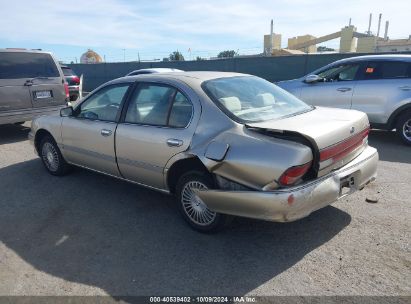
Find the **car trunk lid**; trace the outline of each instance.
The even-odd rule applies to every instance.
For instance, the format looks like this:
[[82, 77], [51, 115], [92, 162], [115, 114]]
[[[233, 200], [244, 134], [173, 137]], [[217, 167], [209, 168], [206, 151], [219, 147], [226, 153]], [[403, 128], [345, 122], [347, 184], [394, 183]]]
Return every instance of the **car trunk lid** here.
[[358, 111], [317, 107], [313, 110], [305, 113], [281, 119], [255, 123], [247, 124], [248, 127], [264, 130], [269, 134], [276, 137], [289, 137], [289, 134], [297, 134], [301, 135], [310, 142], [316, 159], [314, 160], [317, 171], [317, 176], [321, 176], [335, 169], [340, 168], [360, 154], [367, 144], [367, 140], [369, 127], [369, 122], [366, 114]]

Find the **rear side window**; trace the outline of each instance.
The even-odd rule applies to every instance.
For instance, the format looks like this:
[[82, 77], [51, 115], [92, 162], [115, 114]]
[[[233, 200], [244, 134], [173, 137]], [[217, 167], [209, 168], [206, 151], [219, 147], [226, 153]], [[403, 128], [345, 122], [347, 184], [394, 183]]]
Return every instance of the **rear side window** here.
[[131, 98], [125, 118], [125, 123], [131, 123], [147, 125], [166, 126], [177, 128], [183, 128], [187, 126], [191, 119], [193, 111], [193, 107], [190, 101], [180, 92], [176, 89], [167, 85], [157, 84], [141, 84]]
[[76, 76], [76, 75], [71, 68], [63, 67], [62, 68], [62, 69], [64, 76]]
[[163, 126], [167, 125], [167, 118], [170, 107], [171, 99], [175, 92], [175, 89], [167, 86], [159, 85], [149, 85], [143, 84], [132, 96], [125, 118], [125, 122], [132, 123]]
[[46, 77], [59, 77], [60, 75], [56, 65], [53, 59], [50, 54], [40, 53], [9, 52], [0, 52], [0, 79], [18, 79], [23, 78]]
[[173, 105], [170, 112], [169, 119], [169, 126], [179, 128], [183, 128], [187, 126], [190, 121], [192, 114], [193, 110], [191, 102], [182, 94], [182, 93], [178, 92], [175, 96]]
[[365, 80], [378, 79], [388, 79], [407, 78], [411, 78], [411, 63], [407, 62], [395, 61], [379, 61], [381, 62], [375, 61], [377, 62], [369, 62], [365, 65], [363, 73], [363, 77]]

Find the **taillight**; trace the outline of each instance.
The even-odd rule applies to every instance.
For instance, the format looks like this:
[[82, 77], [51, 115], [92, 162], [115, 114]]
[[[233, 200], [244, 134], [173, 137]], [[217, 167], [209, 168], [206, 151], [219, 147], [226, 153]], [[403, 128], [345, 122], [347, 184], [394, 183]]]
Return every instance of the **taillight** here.
[[323, 149], [320, 153], [320, 162], [330, 159], [334, 162], [339, 160], [343, 158], [357, 148], [363, 144], [364, 139], [368, 137], [369, 132], [370, 128], [368, 126], [367, 128], [355, 135], [351, 137], [344, 141], [327, 148]]
[[80, 78], [77, 76], [73, 76], [75, 77], [71, 78], [71, 80], [75, 85], [79, 85], [80, 83]]
[[64, 82], [64, 86], [66, 97], [67, 98], [69, 98], [69, 88], [67, 82]]
[[305, 175], [310, 168], [312, 163], [313, 162], [311, 162], [304, 164], [304, 165], [291, 167], [285, 171], [282, 175], [279, 180], [279, 183], [283, 186], [289, 186], [295, 183], [296, 182]]

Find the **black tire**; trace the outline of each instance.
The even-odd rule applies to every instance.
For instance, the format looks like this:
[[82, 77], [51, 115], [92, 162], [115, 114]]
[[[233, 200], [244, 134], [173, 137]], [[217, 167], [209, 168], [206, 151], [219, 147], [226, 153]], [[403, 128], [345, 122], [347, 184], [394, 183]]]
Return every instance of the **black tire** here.
[[[215, 187], [213, 180], [208, 174], [200, 171], [191, 171], [181, 176], [178, 181], [176, 188], [176, 195], [178, 207], [185, 221], [194, 229], [200, 232], [207, 233], [213, 233], [219, 231], [224, 228], [225, 225], [229, 223], [232, 217], [224, 214], [216, 213], [207, 208], [207, 207], [197, 196], [188, 198], [187, 193], [192, 189], [205, 187], [210, 189]], [[191, 196], [195, 193], [191, 192]], [[195, 214], [199, 215], [196, 218]]]
[[411, 111], [404, 112], [406, 113], [401, 114], [397, 121], [396, 130], [396, 131], [398, 135], [405, 144], [410, 145], [411, 145]]
[[49, 173], [56, 176], [62, 176], [66, 174], [70, 171], [71, 167], [64, 159], [56, 142], [51, 136], [47, 135], [47, 136], [43, 137], [40, 143], [39, 148], [39, 154], [44, 166]]

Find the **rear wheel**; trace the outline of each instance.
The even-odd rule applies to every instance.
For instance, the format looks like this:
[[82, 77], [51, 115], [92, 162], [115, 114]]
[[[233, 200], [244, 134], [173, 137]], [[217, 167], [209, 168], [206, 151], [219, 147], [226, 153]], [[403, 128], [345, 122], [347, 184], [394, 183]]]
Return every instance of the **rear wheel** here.
[[407, 111], [409, 112], [406, 112], [400, 116], [397, 122], [396, 128], [398, 136], [400, 137], [405, 144], [410, 145], [411, 145], [411, 111]]
[[204, 190], [213, 188], [214, 184], [211, 178], [205, 173], [198, 171], [192, 171], [183, 175], [179, 180], [177, 184], [176, 191], [178, 202], [177, 201], [181, 214], [191, 227], [198, 231], [210, 233], [219, 231], [229, 222], [230, 217], [226, 215], [217, 213], [209, 209], [205, 203], [195, 193], [196, 190]]
[[40, 141], [40, 146], [39, 153], [43, 163], [48, 172], [53, 175], [60, 176], [64, 175], [70, 170], [70, 166], [64, 159], [57, 144], [51, 136], [46, 136]]

